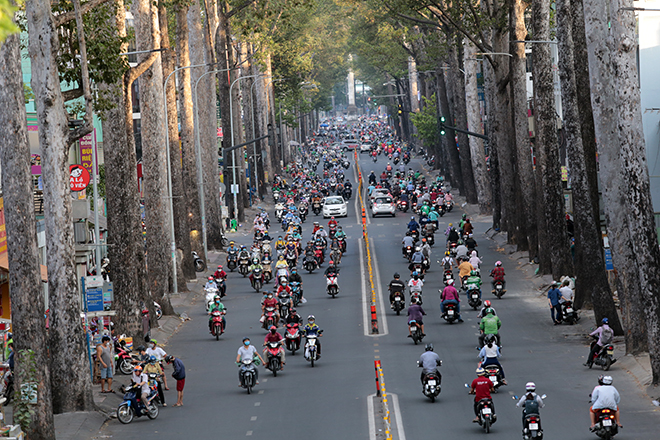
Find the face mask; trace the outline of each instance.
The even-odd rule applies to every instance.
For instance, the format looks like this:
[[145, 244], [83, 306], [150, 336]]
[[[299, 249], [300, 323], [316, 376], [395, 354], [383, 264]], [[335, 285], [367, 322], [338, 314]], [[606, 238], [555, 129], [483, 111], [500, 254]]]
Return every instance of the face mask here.
[[250, 341], [244, 341], [244, 345], [247, 346], [251, 345], [250, 344]]

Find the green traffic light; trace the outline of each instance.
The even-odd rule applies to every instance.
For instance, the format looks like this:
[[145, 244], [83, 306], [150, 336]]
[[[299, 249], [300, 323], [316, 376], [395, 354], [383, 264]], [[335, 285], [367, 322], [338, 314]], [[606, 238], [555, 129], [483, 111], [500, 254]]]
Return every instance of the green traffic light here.
[[446, 134], [445, 130], [443, 129], [441, 130], [440, 131], [440, 135], [443, 136]]
[[440, 120], [443, 124], [445, 122], [445, 118], [446, 117], [442, 116], [441, 115]]

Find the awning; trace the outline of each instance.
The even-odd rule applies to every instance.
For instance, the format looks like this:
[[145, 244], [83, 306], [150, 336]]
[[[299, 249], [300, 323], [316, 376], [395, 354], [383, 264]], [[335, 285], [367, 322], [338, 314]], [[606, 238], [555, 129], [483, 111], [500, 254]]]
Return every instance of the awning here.
[[[8, 255], [5, 251], [5, 253], [0, 254], [0, 270], [8, 273], [9, 272], [8, 263]], [[45, 265], [40, 265], [40, 272], [41, 280], [45, 282], [47, 282], [47, 269]]]

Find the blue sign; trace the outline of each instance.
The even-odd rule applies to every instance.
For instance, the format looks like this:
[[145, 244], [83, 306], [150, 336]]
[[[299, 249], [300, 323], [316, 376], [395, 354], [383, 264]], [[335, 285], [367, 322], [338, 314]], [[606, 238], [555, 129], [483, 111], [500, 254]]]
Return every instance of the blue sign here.
[[91, 288], [86, 290], [87, 310], [89, 312], [99, 312], [104, 310], [103, 305], [103, 289], [100, 287], [96, 288]]
[[606, 248], [604, 249], [605, 253], [605, 258], [606, 270], [610, 271], [614, 270], [613, 262], [612, 257], [612, 253], [610, 248]]

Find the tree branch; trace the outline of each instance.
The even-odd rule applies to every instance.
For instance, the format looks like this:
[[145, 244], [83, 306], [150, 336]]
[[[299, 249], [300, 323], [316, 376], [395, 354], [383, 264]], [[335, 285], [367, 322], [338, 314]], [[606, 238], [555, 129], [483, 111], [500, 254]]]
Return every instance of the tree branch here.
[[63, 97], [65, 102], [67, 102], [71, 100], [76, 99], [82, 96], [83, 96], [83, 89], [80, 87], [77, 88], [65, 91], [62, 92]]
[[[55, 16], [53, 18], [55, 29], [75, 19], [76, 14], [75, 9], [73, 11], [69, 11]], [[80, 9], [81, 14], [84, 15], [92, 9], [97, 7], [102, 4], [107, 2], [111, 0], [90, 0], [81, 6]]]
[[257, 0], [246, 0], [244, 3], [234, 8], [226, 14], [226, 19], [228, 20], [232, 17], [240, 12], [255, 2]]
[[148, 69], [153, 65], [160, 53], [158, 52], [153, 52], [136, 66], [131, 68], [125, 73], [124, 78], [124, 82], [126, 89], [130, 90], [132, 83]]

